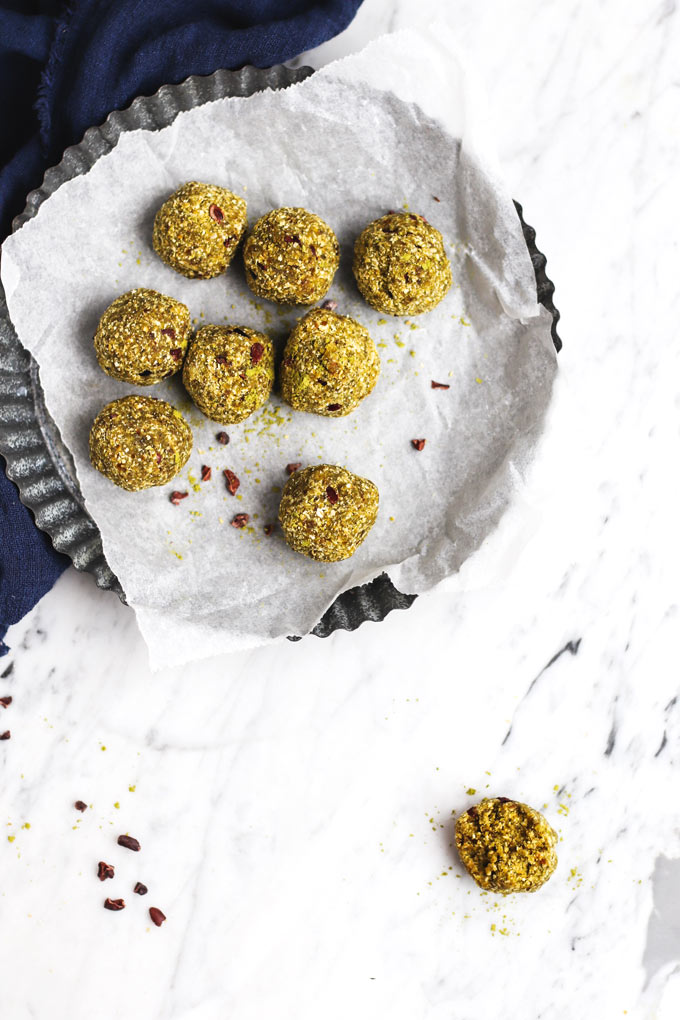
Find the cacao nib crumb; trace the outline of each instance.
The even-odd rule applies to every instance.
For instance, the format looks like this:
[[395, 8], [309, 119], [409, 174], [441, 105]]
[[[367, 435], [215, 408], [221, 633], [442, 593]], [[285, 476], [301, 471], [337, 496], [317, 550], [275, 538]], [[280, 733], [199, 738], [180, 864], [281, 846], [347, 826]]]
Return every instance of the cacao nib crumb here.
[[218, 354], [215, 359], [218, 364], [223, 365], [228, 363], [228, 357], [224, 354]]
[[469, 808], [466, 813], [471, 817], [473, 818], [473, 819], [478, 817], [478, 810], [477, 808], [473, 806], [473, 807]]
[[113, 911], [119, 911], [125, 908], [125, 901], [121, 898], [117, 899], [113, 899], [107, 898], [104, 903], [104, 908]]
[[504, 797], [498, 797], [497, 799], [500, 804], [501, 802], [501, 804], [510, 802], [510, 798]]
[[291, 475], [297, 471], [301, 466], [301, 462], [296, 462], [294, 463], [290, 463], [286, 465], [286, 474]]
[[261, 360], [264, 354], [264, 347], [262, 343], [257, 342], [252, 345], [250, 352], [252, 364], [258, 364]]
[[236, 474], [229, 469], [224, 469], [223, 473], [225, 477], [227, 490], [231, 495], [235, 495], [240, 485], [240, 481]]
[[161, 910], [155, 907], [151, 907], [149, 910], [149, 914], [152, 921], [156, 926], [160, 927], [166, 919], [166, 917]]
[[201, 481], [207, 481], [211, 480], [211, 476], [212, 472], [211, 467], [204, 464], [201, 469]]
[[251, 336], [247, 329], [242, 328], [238, 327], [234, 327], [230, 330], [232, 332], [245, 337]]
[[170, 350], [170, 354], [175, 361], [181, 360], [182, 352], [181, 348], [174, 348]]
[[135, 838], [128, 835], [120, 835], [117, 840], [118, 845], [134, 851], [139, 851], [141, 848], [139, 841]]
[[438, 203], [441, 201], [437, 196], [432, 196], [433, 200]]
[[337, 491], [331, 486], [326, 487], [326, 494], [328, 499], [331, 504], [335, 504], [338, 502], [339, 498]]
[[169, 498], [170, 502], [174, 505], [178, 505], [184, 499], [188, 497], [188, 492], [173, 491]]
[[144, 370], [140, 372], [140, 377], [144, 378], [148, 377], [152, 374], [150, 370]]
[[332, 403], [327, 406], [327, 410], [331, 412], [335, 411], [340, 410], [342, 405], [338, 403]]
[[0, 707], [7, 708], [11, 704], [13, 699], [12, 696], [5, 696], [0, 698]]
[[0, 734], [0, 740], [7, 740], [11, 738], [11, 732], [8, 730]]
[[74, 804], [75, 809], [82, 813], [87, 809], [87, 804], [81, 800], [77, 800]]
[[235, 516], [230, 523], [233, 528], [242, 529], [246, 526], [250, 519], [249, 515], [245, 513], [240, 513]]
[[411, 445], [418, 451], [422, 451], [424, 448], [426, 443], [426, 439], [411, 439]]
[[224, 214], [221, 208], [215, 204], [211, 204], [209, 208], [209, 214], [214, 221], [221, 222], [224, 220]]
[[216, 438], [218, 442], [222, 445], [227, 445], [229, 442], [229, 437], [226, 432], [222, 431], [222, 432], [217, 433]]
[[263, 528], [264, 534], [268, 537], [272, 534], [273, 530], [273, 525], [271, 524], [266, 524]]
[[431, 389], [440, 389], [447, 390], [450, 388], [450, 384], [446, 384], [438, 382], [431, 380]]
[[101, 860], [98, 864], [98, 870], [97, 874], [100, 881], [113, 878], [115, 872], [113, 866], [106, 863]]
[[141, 895], [147, 895], [148, 889], [142, 882], [137, 882], [134, 887], [134, 893]]
[[338, 305], [337, 301], [331, 299], [325, 299], [320, 306], [322, 310], [334, 311], [337, 309]]
[[161, 329], [161, 334], [169, 336], [171, 339], [175, 339], [176, 335], [175, 329], [171, 327]]

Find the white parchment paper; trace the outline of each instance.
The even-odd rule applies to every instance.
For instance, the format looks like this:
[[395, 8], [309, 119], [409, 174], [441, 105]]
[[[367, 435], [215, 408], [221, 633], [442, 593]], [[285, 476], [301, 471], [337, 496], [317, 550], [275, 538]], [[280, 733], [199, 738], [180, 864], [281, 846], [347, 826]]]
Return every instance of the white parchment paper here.
[[[135, 610], [155, 668], [309, 631], [340, 592], [386, 570], [400, 591], [420, 594], [457, 571], [497, 522], [515, 490], [541, 432], [556, 365], [548, 314], [536, 304], [534, 275], [515, 210], [497, 175], [477, 101], [446, 28], [389, 35], [287, 90], [218, 101], [182, 114], [166, 130], [130, 132], [87, 173], [62, 186], [3, 248], [2, 277], [13, 322], [22, 341], [38, 361], [48, 407], [72, 453], [87, 506], [101, 530], [105, 554]], [[135, 286], [151, 287], [187, 302], [196, 321], [248, 325], [269, 332], [280, 346], [302, 309], [280, 308], [254, 298], [245, 285], [239, 254], [226, 275], [209, 281], [186, 280], [163, 265], [151, 249], [151, 225], [158, 206], [182, 182], [194, 179], [224, 185], [247, 198], [249, 221], [275, 206], [305, 206], [333, 225], [342, 246], [342, 264], [328, 296], [369, 328], [380, 350], [383, 371], [373, 394], [348, 418], [328, 419], [294, 412], [275, 394], [266, 407], [241, 425], [228, 427], [230, 445], [217, 445], [218, 427], [193, 408], [177, 379], [139, 391], [179, 405], [194, 428], [194, 451], [183, 473], [166, 487], [131, 494], [117, 489], [90, 466], [87, 448], [89, 425], [105, 402], [136, 390], [101, 373], [91, 343], [98, 319], [115, 296]], [[368, 222], [392, 208], [421, 212], [442, 231], [452, 263], [455, 286], [436, 311], [411, 319], [383, 317], [364, 304], [351, 277], [352, 241]], [[381, 491], [379, 520], [358, 553], [348, 562], [324, 566], [294, 554], [284, 543], [279, 529], [265, 539], [262, 525], [275, 521], [287, 462], [340, 464], [375, 481]], [[228, 495], [221, 472], [227, 466], [242, 479], [238, 497]], [[239, 511], [251, 514], [251, 527], [239, 532], [228, 524]], [[191, 494], [176, 508], [167, 499], [174, 488]], [[200, 467], [212, 466], [212, 481], [200, 484]], [[413, 451], [411, 438], [427, 438], [424, 452]], [[450, 384], [450, 390], [432, 390], [431, 380]]]

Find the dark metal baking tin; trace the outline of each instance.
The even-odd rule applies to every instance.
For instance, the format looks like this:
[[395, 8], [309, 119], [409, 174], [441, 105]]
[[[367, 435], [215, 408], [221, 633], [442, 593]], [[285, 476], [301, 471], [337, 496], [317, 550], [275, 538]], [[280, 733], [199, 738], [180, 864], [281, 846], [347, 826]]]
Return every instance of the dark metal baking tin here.
[[[72, 460], [46, 407], [35, 361], [21, 345], [9, 317], [4, 292], [0, 284], [0, 452], [6, 460], [8, 477], [17, 485], [22, 502], [33, 512], [37, 525], [48, 534], [57, 550], [68, 555], [77, 569], [91, 573], [100, 588], [112, 590], [125, 602], [124, 591], [104, 558], [100, 531], [85, 508]], [[248, 67], [235, 72], [220, 70], [207, 77], [194, 76], [179, 85], [162, 86], [154, 96], [137, 98], [126, 110], [112, 112], [102, 126], [88, 129], [80, 143], [66, 150], [60, 163], [46, 172], [42, 186], [28, 195], [25, 209], [13, 222], [14, 231], [36, 215], [42, 203], [67, 181], [88, 171], [101, 156], [111, 152], [123, 132], [140, 128], [158, 130], [172, 123], [178, 113], [220, 98], [250, 95], [266, 88], [281, 88], [306, 79], [314, 69], [279, 66], [264, 70]], [[340, 594], [311, 633], [324, 638], [337, 629], [354, 630], [367, 620], [382, 621], [391, 610], [408, 608], [418, 596], [399, 593], [385, 573], [369, 583]], [[559, 314], [553, 303], [554, 286], [546, 274], [546, 259], [535, 245], [535, 231], [524, 222], [521, 205], [515, 203], [536, 275], [538, 299], [552, 315], [552, 336], [557, 351], [562, 346], [556, 330]]]

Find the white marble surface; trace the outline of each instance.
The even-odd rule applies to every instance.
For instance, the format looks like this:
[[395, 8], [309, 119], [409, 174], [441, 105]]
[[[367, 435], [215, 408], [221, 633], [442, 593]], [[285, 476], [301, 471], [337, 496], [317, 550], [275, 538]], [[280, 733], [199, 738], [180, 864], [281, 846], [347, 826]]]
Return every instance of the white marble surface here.
[[[562, 2], [367, 0], [350, 30], [304, 59], [318, 66], [388, 29], [446, 13], [486, 84], [502, 164], [550, 262], [565, 345], [549, 430], [530, 478], [527, 498], [465, 569], [469, 593], [439, 592], [359, 632], [264, 649], [152, 676], [131, 612], [71, 570], [27, 619], [10, 631], [0, 694], [14, 697], [0, 720], [13, 736], [0, 745], [3, 810], [0, 1011], [8, 1019], [313, 1020], [550, 1020], [678, 1017], [680, 1005], [680, 800], [674, 764], [679, 748], [677, 556], [678, 344], [677, 161], [680, 145], [679, 18], [675, 3]], [[469, 786], [541, 804], [561, 834], [559, 868], [545, 890], [526, 898], [485, 896], [464, 876], [452, 848], [452, 812], [467, 807]], [[125, 830], [141, 839], [139, 855], [117, 847], [115, 836]], [[127, 910], [115, 914], [101, 909], [104, 896], [124, 896]], [[97, 860], [116, 865], [114, 881], [97, 882]], [[168, 914], [162, 929], [149, 924], [150, 904]], [[150, 887], [145, 899], [130, 891], [138, 879]], [[91, 805], [82, 816], [71, 807], [77, 797]]]

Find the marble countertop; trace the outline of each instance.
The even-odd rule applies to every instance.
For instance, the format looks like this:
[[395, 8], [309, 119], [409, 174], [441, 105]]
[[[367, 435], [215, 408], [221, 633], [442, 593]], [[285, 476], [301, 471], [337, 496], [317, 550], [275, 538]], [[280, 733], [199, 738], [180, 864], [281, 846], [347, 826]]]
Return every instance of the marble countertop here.
[[[680, 801], [675, 771], [679, 748], [677, 554], [678, 263], [675, 236], [680, 109], [677, 69], [680, 17], [674, 0], [645, 4], [476, 0], [367, 0], [344, 35], [299, 59], [316, 67], [391, 29], [446, 15], [483, 81], [503, 169], [549, 261], [565, 344], [549, 424], [523, 498], [464, 570], [464, 594], [453, 585], [356, 632], [271, 647], [152, 675], [132, 613], [73, 569], [7, 638], [12, 652], [0, 662], [1, 696], [13, 697], [0, 720], [12, 737], [0, 745], [3, 809], [0, 1008], [7, 1019], [313, 1020], [537, 1020], [675, 1018], [680, 1014]], [[541, 806], [560, 835], [558, 869], [547, 887], [532, 896], [502, 898], [483, 893], [466, 877], [452, 847], [454, 814], [489, 792]], [[105, 896], [126, 898], [126, 910], [116, 914], [101, 909]], [[140, 854], [116, 846], [119, 832], [139, 838]], [[97, 882], [98, 860], [115, 865], [114, 881]], [[168, 915], [161, 929], [149, 923], [149, 905]], [[150, 889], [143, 899], [131, 891], [138, 880]]]

